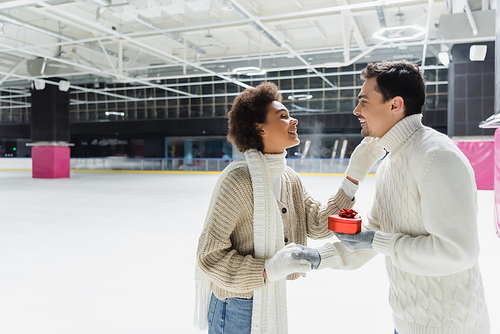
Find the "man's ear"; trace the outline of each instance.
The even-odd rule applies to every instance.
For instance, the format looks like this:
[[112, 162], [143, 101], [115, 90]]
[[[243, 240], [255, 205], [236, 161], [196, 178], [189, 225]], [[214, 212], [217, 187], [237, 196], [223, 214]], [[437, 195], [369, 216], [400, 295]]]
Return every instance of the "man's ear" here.
[[401, 113], [401, 111], [404, 115], [405, 109], [404, 100], [401, 96], [397, 96], [393, 98], [391, 108], [391, 112], [394, 114]]

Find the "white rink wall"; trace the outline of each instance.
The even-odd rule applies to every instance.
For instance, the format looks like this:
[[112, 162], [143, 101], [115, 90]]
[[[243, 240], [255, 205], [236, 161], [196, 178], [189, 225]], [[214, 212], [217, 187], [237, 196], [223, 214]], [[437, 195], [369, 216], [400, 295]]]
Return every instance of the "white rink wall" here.
[[0, 171], [3, 170], [13, 170], [20, 169], [24, 170], [28, 169], [31, 170], [32, 168], [32, 159], [30, 158], [0, 158]]

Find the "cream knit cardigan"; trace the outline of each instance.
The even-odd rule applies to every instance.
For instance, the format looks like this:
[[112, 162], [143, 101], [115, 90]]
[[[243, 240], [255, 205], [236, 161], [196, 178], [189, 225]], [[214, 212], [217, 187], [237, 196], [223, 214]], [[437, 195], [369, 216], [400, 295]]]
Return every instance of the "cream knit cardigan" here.
[[[211, 291], [220, 299], [235, 297], [248, 298], [255, 297], [255, 292], [268, 285], [262, 276], [265, 259], [256, 258], [258, 247], [255, 243], [254, 227], [255, 223], [254, 216], [260, 214], [255, 211], [255, 178], [246, 160], [233, 162], [222, 173], [215, 187], [203, 232], [199, 240], [197, 256], [198, 261], [197, 276], [198, 295], [206, 298], [198, 298], [195, 323], [199, 325], [206, 322], [209, 295]], [[352, 207], [355, 202], [340, 189], [324, 206], [306, 192], [299, 177], [290, 167], [285, 167], [285, 171], [279, 171], [285, 164], [284, 156], [273, 159], [278, 155], [264, 155], [272, 175], [278, 175], [273, 170], [283, 173], [280, 199], [274, 198], [265, 204], [279, 207], [283, 230], [282, 240], [275, 240], [281, 243], [277, 250], [285, 243], [294, 243], [307, 245], [307, 238], [322, 239], [331, 237], [332, 233], [327, 226], [328, 216], [339, 213], [340, 209]], [[344, 260], [344, 254], [348, 257], [352, 252], [346, 251], [323, 262], [330, 267], [352, 269], [353, 263]], [[287, 276], [287, 279], [296, 279], [301, 276], [297, 273]], [[269, 197], [273, 188], [269, 182]], [[205, 287], [205, 293], [201, 293], [201, 287]], [[202, 284], [202, 276], [207, 284]]]
[[[421, 114], [407, 116], [380, 138], [380, 143], [389, 153], [377, 170], [375, 199], [365, 227], [377, 231], [373, 243], [373, 251], [386, 255], [386, 267], [390, 285], [389, 302], [392, 309], [395, 327], [400, 334], [486, 334], [490, 332], [489, 318], [484, 295], [481, 275], [478, 264], [479, 246], [477, 226], [477, 203], [474, 173], [467, 159], [448, 137], [422, 125]], [[349, 261], [361, 261], [367, 254], [350, 257]], [[332, 250], [331, 255], [335, 258], [337, 253]], [[321, 259], [329, 257], [325, 253]]]
[[[264, 156], [261, 152], [252, 149], [245, 152], [245, 158], [251, 175], [254, 203], [253, 225], [254, 233], [254, 258], [267, 260], [284, 247], [283, 225], [272, 187], [272, 180], [282, 175], [285, 169], [285, 159], [286, 151], [282, 154]], [[269, 282], [260, 289], [255, 290], [253, 294], [252, 325], [251, 334], [265, 333], [274, 334], [287, 333], [286, 278], [273, 282]], [[207, 326], [207, 316], [210, 293], [210, 283], [207, 275], [202, 272], [197, 264], [196, 273], [196, 296], [195, 325], [204, 330]], [[213, 209], [214, 201], [218, 196], [217, 192], [226, 175], [237, 168], [241, 167], [242, 161], [230, 165], [219, 178], [210, 205], [208, 217]]]

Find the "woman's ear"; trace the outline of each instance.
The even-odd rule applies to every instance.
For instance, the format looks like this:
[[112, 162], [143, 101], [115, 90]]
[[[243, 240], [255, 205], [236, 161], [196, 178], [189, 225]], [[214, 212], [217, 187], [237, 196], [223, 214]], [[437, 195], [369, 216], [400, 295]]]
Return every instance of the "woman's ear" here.
[[262, 124], [256, 123], [255, 126], [257, 131], [260, 135], [264, 135], [265, 133], [263, 127], [264, 124]]

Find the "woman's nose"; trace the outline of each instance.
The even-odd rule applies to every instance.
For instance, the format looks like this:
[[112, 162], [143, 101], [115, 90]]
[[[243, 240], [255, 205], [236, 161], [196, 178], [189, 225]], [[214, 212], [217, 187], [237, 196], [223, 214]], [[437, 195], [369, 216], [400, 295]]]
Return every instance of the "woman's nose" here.
[[296, 126], [299, 122], [298, 120], [292, 117], [291, 118], [291, 123], [295, 123]]

